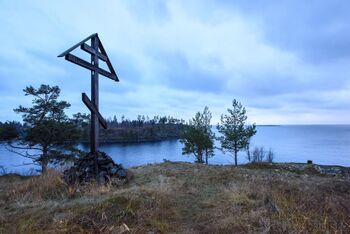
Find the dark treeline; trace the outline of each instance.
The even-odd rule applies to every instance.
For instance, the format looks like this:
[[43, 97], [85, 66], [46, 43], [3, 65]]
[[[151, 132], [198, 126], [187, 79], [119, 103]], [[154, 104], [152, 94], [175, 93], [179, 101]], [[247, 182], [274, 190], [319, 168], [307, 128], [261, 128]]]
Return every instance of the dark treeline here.
[[[110, 128], [121, 128], [140, 127], [158, 125], [174, 125], [179, 124], [177, 125], [182, 125], [186, 123], [184, 119], [179, 119], [169, 116], [161, 116], [157, 115], [150, 119], [149, 116], [142, 115], [138, 115], [137, 120], [128, 119], [123, 115], [119, 121], [116, 116], [107, 118], [106, 122]], [[78, 113], [73, 115], [71, 121], [79, 127], [88, 127], [90, 119], [90, 114]], [[17, 121], [9, 121], [1, 122], [0, 120], [0, 127], [2, 131], [10, 132], [15, 129], [21, 131], [25, 125]]]
[[[138, 115], [137, 119], [131, 119], [127, 118], [123, 115], [119, 120], [116, 116], [111, 117], [106, 120], [109, 129], [104, 129], [100, 128], [100, 138], [102, 142], [115, 143], [137, 142], [156, 141], [174, 138], [179, 138], [180, 134], [180, 131], [185, 124], [185, 120], [175, 118], [171, 116], [161, 116], [157, 115], [152, 118], [144, 115]], [[15, 138], [19, 133], [24, 132], [28, 126], [19, 122], [13, 121], [7, 121], [5, 122], [0, 122], [0, 129], [1, 141], [6, 141]], [[73, 118], [69, 120], [81, 130], [80, 142], [86, 142], [89, 140], [90, 116], [89, 114], [81, 113], [73, 114]]]
[[[119, 119], [115, 116], [106, 120], [109, 129], [104, 129], [100, 128], [100, 141], [103, 143], [119, 143], [138, 142], [157, 141], [175, 138], [179, 138], [181, 130], [186, 122], [182, 119], [178, 119], [171, 116], [161, 116], [157, 115], [152, 118], [144, 115], [140, 115], [135, 119], [126, 118], [124, 115]], [[73, 116], [73, 121], [82, 131], [81, 142], [87, 142], [89, 139], [89, 132], [90, 124], [89, 126], [90, 115], [86, 114], [78, 113]]]
[[139, 127], [165, 124], [174, 124], [172, 125], [181, 124], [185, 124], [185, 120], [181, 119], [178, 119], [171, 116], [161, 116], [157, 115], [152, 118], [148, 116], [142, 115], [138, 115], [136, 120], [131, 120], [127, 118], [123, 115], [119, 121], [115, 115], [113, 118], [108, 118], [107, 121], [108, 126], [112, 128], [120, 128]]
[[184, 120], [175, 118], [170, 116], [155, 116], [152, 118], [147, 117], [149, 116], [140, 115], [134, 120], [127, 118], [123, 115], [118, 122], [116, 115], [112, 118], [107, 119], [108, 129], [100, 129], [100, 142], [136, 142], [159, 141], [169, 139], [176, 139], [180, 137], [180, 133], [185, 123]]
[[23, 130], [23, 126], [20, 122], [12, 121], [0, 122], [0, 141], [7, 141], [17, 137]]

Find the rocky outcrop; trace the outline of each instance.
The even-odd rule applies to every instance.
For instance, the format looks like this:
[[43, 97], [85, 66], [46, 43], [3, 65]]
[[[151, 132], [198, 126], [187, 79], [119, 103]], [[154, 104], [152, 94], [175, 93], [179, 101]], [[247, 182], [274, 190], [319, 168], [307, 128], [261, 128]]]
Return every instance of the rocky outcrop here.
[[[68, 183], [72, 184], [73, 183], [77, 183], [82, 184], [92, 182], [98, 180], [98, 182], [103, 184], [107, 183], [113, 179], [117, 179], [122, 180], [126, 179], [127, 175], [127, 170], [123, 168], [121, 164], [115, 164], [111, 157], [103, 152], [99, 152], [95, 155], [90, 153], [85, 156], [80, 158], [75, 162], [73, 166], [64, 172], [64, 180]], [[97, 158], [98, 170], [98, 175], [96, 175], [95, 162]]]

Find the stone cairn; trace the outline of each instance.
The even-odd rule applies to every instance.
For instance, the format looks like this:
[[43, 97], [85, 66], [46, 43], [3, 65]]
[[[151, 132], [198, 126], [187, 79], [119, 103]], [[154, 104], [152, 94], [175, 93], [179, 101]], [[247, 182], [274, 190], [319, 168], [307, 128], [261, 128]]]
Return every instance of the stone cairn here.
[[[123, 168], [121, 164], [115, 164], [111, 157], [106, 154], [107, 153], [101, 152], [97, 152], [97, 156], [91, 153], [77, 159], [72, 167], [64, 171], [64, 180], [68, 183], [72, 184], [76, 183], [83, 184], [95, 181], [98, 179], [100, 184], [105, 184], [111, 181], [116, 178], [119, 180], [124, 180], [127, 176], [127, 170]], [[96, 177], [95, 170], [95, 157], [97, 157], [98, 167], [98, 174]]]

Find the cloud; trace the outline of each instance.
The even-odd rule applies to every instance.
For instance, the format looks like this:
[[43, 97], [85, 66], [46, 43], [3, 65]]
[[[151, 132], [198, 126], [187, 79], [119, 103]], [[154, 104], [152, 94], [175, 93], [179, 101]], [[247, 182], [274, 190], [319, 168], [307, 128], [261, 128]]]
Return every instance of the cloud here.
[[301, 57], [309, 62], [316, 63], [322, 63], [337, 62], [338, 60], [349, 59], [350, 50], [349, 41], [350, 43], [349, 24], [350, 16], [348, 13], [350, 9], [350, 4], [346, 1], [342, 0], [328, 1], [320, 0], [322, 1], [303, 1], [299, 0], [295, 1], [281, 1], [276, 0], [269, 1], [268, 5], [265, 1], [257, 1], [252, 4], [247, 1], [237, 1], [233, 4], [229, 1], [219, 1], [224, 6], [236, 7], [249, 16], [259, 20], [264, 28], [266, 39], [278, 47], [296, 52]]
[[[73, 104], [68, 113], [87, 111], [80, 99], [81, 92], [90, 92], [90, 72], [56, 57], [61, 52], [92, 33], [98, 32], [120, 79], [119, 84], [101, 76], [100, 91], [101, 111], [104, 116], [123, 115], [134, 117], [140, 114], [154, 115], [165, 114], [188, 119], [206, 105], [212, 109], [215, 123], [235, 97], [246, 105], [252, 121], [260, 123], [349, 123], [350, 102], [347, 94], [350, 90], [349, 52], [350, 48], [349, 12], [350, 4], [345, 1], [272, 1], [268, 4], [264, 1], [249, 2], [245, 1], [157, 1], [104, 1], [97, 5], [90, 1], [44, 1], [38, 0], [30, 3], [14, 1], [0, 3], [0, 20], [2, 27], [0, 38], [0, 77], [3, 81], [0, 87], [2, 97], [0, 101], [1, 121], [17, 118], [11, 109], [27, 101], [20, 91], [27, 85], [45, 83], [61, 86], [63, 98]], [[87, 56], [78, 51], [79, 56]]]

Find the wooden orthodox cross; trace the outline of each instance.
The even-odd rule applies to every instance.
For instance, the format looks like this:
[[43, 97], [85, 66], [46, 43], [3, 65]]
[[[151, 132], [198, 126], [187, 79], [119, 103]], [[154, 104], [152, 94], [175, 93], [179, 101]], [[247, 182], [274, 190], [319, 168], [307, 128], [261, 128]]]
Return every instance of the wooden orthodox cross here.
[[[100, 74], [113, 80], [118, 82], [119, 80], [113, 67], [101, 42], [99, 38], [96, 32], [59, 55], [57, 57], [65, 57], [65, 59], [71, 62], [90, 70], [91, 72], [91, 101], [85, 93], [82, 93], [82, 100], [91, 112], [91, 118], [90, 141], [90, 149], [91, 153], [95, 155], [97, 153], [98, 149], [99, 123], [106, 129], [107, 125], [105, 120], [99, 112], [99, 94], [98, 85], [99, 87], [98, 75]], [[84, 51], [91, 55], [91, 61], [90, 63], [70, 53], [74, 50], [79, 46]], [[99, 67], [99, 60], [104, 61], [107, 65], [109, 72]], [[90, 46], [84, 42], [91, 40], [91, 46]], [[98, 173], [97, 166], [97, 161], [95, 161], [96, 165], [96, 173]]]

